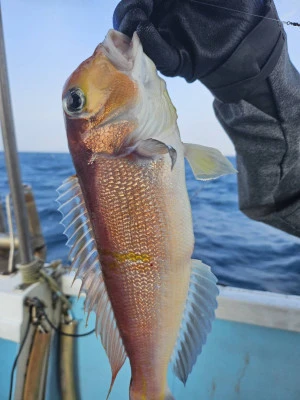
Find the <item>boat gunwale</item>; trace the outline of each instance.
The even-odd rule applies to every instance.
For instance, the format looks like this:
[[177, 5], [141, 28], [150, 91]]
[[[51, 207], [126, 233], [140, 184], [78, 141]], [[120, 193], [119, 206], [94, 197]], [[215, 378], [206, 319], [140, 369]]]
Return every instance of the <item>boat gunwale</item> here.
[[[300, 296], [253, 290], [224, 286], [219, 286], [220, 294], [218, 297], [218, 308], [216, 312], [217, 319], [239, 323], [243, 323], [258, 326], [300, 333]], [[44, 285], [39, 283], [32, 285], [24, 291], [15, 289], [21, 281], [19, 272], [13, 275], [0, 277], [0, 304], [7, 304], [11, 307], [0, 307], [0, 338], [19, 342], [21, 335], [21, 327], [23, 323], [24, 315], [24, 297], [34, 292], [39, 294], [43, 291]], [[68, 296], [77, 297], [81, 286], [81, 281], [78, 279], [72, 284], [74, 277], [74, 272], [62, 276], [62, 292]]]
[[[254, 325], [271, 328], [285, 330], [300, 333], [300, 296], [239, 288], [219, 285], [218, 307], [216, 311], [216, 317], [223, 320]], [[74, 277], [74, 273], [63, 275], [62, 284], [62, 290], [65, 295], [77, 297], [81, 286], [81, 282], [78, 278], [71, 287]]]

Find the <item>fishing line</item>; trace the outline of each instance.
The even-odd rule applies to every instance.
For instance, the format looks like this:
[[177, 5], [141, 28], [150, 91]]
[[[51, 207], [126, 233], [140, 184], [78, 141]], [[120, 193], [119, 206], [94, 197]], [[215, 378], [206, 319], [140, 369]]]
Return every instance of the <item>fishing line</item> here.
[[300, 27], [300, 23], [297, 22], [287, 21], [282, 20], [274, 18], [268, 17], [261, 15], [250, 13], [249, 12], [235, 9], [217, 5], [211, 4], [204, 2], [203, 2], [196, 0], [197, 4], [200, 4], [205, 6], [212, 7], [225, 10], [248, 15], [263, 19], [272, 20], [278, 22], [280, 22], [287, 25], [296, 27]]
[[202, 192], [206, 187], [208, 183], [208, 181], [202, 181], [200, 187], [194, 191], [193, 191], [189, 197], [190, 202], [191, 201], [198, 196], [200, 192]]

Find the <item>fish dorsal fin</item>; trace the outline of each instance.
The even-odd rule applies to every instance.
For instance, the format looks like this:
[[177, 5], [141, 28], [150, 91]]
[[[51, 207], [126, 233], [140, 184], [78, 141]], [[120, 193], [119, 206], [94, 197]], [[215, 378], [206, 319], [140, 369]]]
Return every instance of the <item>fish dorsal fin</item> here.
[[59, 194], [57, 201], [60, 205], [59, 210], [63, 216], [61, 223], [65, 228], [64, 233], [68, 238], [67, 245], [70, 249], [69, 257], [72, 262], [71, 268], [76, 271], [74, 280], [78, 278], [82, 280], [80, 292], [86, 293], [86, 298], [84, 308], [88, 316], [93, 310], [96, 314], [96, 334], [100, 335], [102, 344], [106, 352], [109, 359], [112, 371], [112, 380], [109, 392], [111, 391], [116, 376], [126, 359], [126, 354], [119, 331], [117, 327], [113, 311], [106, 289], [102, 274], [99, 256], [93, 234], [92, 225], [89, 218], [84, 199], [78, 180], [77, 176], [72, 176], [64, 181], [62, 185], [57, 190]]
[[201, 352], [203, 346], [206, 342], [207, 335], [211, 330], [211, 324], [215, 317], [215, 310], [217, 306], [216, 298], [219, 292], [216, 284], [217, 280], [209, 267], [198, 260], [192, 260], [192, 266], [188, 296], [183, 317], [182, 322], [177, 341], [172, 357], [173, 365], [173, 370], [176, 376], [185, 384], [198, 356]]

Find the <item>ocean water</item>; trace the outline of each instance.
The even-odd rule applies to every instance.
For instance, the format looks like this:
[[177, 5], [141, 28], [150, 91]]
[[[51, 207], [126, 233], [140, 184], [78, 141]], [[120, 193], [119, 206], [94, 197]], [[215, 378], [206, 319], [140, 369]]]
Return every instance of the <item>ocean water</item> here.
[[[238, 204], [236, 176], [232, 175], [226, 176], [213, 181], [201, 182], [195, 180], [188, 165], [186, 171], [187, 185], [192, 207], [195, 237], [196, 241], [193, 257], [201, 260], [211, 266], [218, 279], [220, 284], [238, 287], [300, 295], [300, 239], [296, 238], [266, 225], [250, 220], [239, 211]], [[59, 223], [61, 216], [57, 209], [57, 204], [55, 200], [57, 196], [56, 189], [63, 180], [75, 172], [69, 154], [31, 153], [20, 153], [20, 159], [23, 182], [32, 186], [34, 193], [48, 249], [47, 260], [60, 259], [67, 262], [67, 254], [66, 239], [63, 233], [63, 228]], [[8, 183], [5, 171], [4, 155], [0, 152], [0, 194], [3, 201], [8, 189]], [[230, 159], [235, 165], [235, 158]]]

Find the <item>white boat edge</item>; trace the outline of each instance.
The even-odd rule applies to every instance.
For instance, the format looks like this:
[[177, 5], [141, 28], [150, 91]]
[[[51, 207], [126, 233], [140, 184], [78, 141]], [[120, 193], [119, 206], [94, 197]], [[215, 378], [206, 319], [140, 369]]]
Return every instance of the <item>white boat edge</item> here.
[[[242, 323], [300, 333], [300, 296], [289, 295], [230, 287], [219, 286], [220, 293], [218, 299], [218, 308], [215, 315], [218, 319]], [[37, 283], [22, 291], [17, 288], [21, 281], [19, 274], [9, 276], [2, 276], [0, 279], [0, 338], [19, 343], [23, 334], [25, 316], [24, 303], [25, 296], [38, 296], [43, 298], [48, 297], [45, 284]], [[77, 297], [81, 286], [81, 280], [76, 280], [72, 286], [74, 274], [67, 274], [62, 277], [62, 291], [65, 295], [70, 296]]]
[[[300, 332], [300, 296], [282, 294], [278, 293], [268, 292], [231, 287], [219, 286], [218, 308], [216, 311], [216, 317], [219, 319], [271, 328], [296, 332]], [[74, 275], [72, 273], [68, 275], [64, 275], [62, 282], [62, 290], [66, 295], [73, 296], [78, 296], [81, 284], [81, 280], [76, 280], [72, 286]]]

